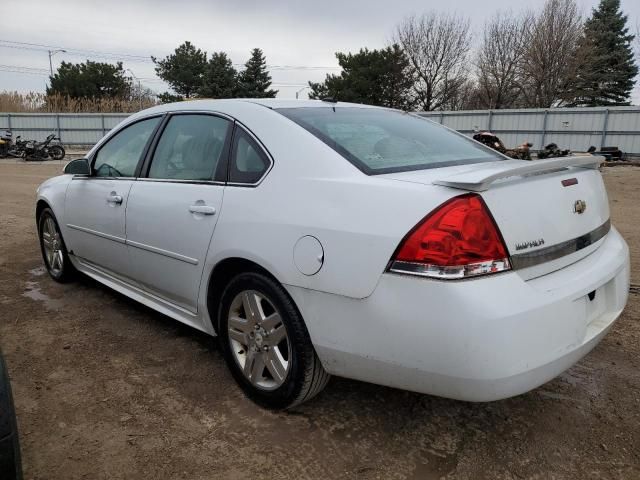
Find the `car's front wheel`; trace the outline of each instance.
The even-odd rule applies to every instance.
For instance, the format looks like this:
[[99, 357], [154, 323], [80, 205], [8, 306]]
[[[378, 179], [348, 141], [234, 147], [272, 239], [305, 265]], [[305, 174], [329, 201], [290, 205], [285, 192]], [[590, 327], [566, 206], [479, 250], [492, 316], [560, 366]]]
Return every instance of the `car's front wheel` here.
[[55, 280], [62, 283], [66, 282], [72, 279], [76, 271], [69, 258], [67, 250], [56, 219], [51, 208], [45, 208], [40, 214], [38, 221], [38, 230], [41, 249], [45, 266], [50, 276]]
[[292, 407], [312, 398], [326, 386], [329, 376], [324, 370], [314, 349], [302, 317], [283, 287], [271, 278], [260, 273], [248, 272], [237, 275], [228, 285], [221, 298], [219, 314], [219, 332], [225, 359], [235, 379], [251, 399], [266, 407], [279, 409]]

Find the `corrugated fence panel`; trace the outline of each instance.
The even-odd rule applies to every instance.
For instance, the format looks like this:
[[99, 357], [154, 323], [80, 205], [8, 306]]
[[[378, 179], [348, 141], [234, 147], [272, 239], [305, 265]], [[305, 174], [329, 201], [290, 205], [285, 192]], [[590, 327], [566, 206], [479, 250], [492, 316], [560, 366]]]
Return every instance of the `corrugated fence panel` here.
[[26, 139], [33, 139], [40, 142], [45, 139], [47, 135], [54, 133], [60, 137], [63, 144], [70, 145], [91, 146], [101, 139], [106, 133], [123, 120], [127, 118], [129, 114], [111, 114], [63, 113], [59, 114], [53, 113], [0, 113], [0, 129], [11, 129], [15, 137], [20, 136]]
[[443, 116], [442, 124], [448, 127], [462, 132], [487, 129], [488, 127], [488, 115], [482, 112], [475, 114], [477, 113], [469, 113], [447, 116]]
[[[626, 153], [640, 155], [640, 107], [595, 107], [591, 108], [568, 108], [438, 112], [417, 112], [425, 117], [471, 136], [475, 131], [490, 130], [501, 138], [507, 147], [514, 147], [526, 141], [533, 143], [533, 149], [537, 150], [552, 142], [575, 151], [584, 151], [590, 146], [617, 146]], [[0, 113], [0, 129], [11, 129], [15, 136], [20, 135], [24, 138], [41, 140], [51, 133], [59, 134], [64, 144], [90, 146], [97, 142], [105, 134], [128, 116], [127, 114], [111, 113], [100, 114]]]
[[603, 128], [604, 115], [600, 114], [593, 115], [591, 114], [550, 112], [547, 121], [547, 130], [554, 131], [578, 131], [601, 132]]
[[526, 141], [533, 143], [533, 150], [538, 150], [550, 143], [555, 143], [562, 149], [568, 148], [574, 151], [585, 151], [592, 145], [598, 148], [605, 146], [616, 146], [628, 154], [640, 155], [640, 107], [594, 107], [587, 108], [520, 109], [516, 110], [419, 112], [419, 114], [471, 136], [476, 131], [489, 130], [498, 135], [508, 148], [517, 146]]
[[630, 153], [633, 152], [640, 152], [640, 135], [631, 136], [627, 135], [608, 134], [606, 138], [606, 146], [618, 146], [622, 151]]
[[632, 112], [624, 111], [617, 111], [610, 111], [608, 120], [607, 129], [609, 132], [630, 130], [633, 131], [640, 132], [640, 115]]
[[128, 115], [124, 114], [105, 114], [104, 117], [105, 127], [107, 131], [111, 129], [117, 125], [128, 117]]
[[497, 131], [501, 130], [506, 131], [520, 131], [525, 133], [542, 131], [544, 120], [544, 112], [522, 113], [509, 112], [505, 111], [501, 112], [492, 111], [492, 120], [491, 131]]

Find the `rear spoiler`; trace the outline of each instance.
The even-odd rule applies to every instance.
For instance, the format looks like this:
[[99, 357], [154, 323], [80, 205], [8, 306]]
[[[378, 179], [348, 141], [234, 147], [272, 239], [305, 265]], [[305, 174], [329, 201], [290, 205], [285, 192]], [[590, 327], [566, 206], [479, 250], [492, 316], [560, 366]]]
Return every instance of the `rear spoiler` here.
[[596, 170], [605, 159], [603, 156], [582, 155], [530, 161], [518, 160], [507, 160], [494, 163], [486, 168], [477, 169], [452, 175], [433, 181], [433, 184], [477, 192], [486, 191], [492, 183], [498, 180], [516, 176], [524, 176], [550, 173], [563, 170], [569, 167], [576, 167]]

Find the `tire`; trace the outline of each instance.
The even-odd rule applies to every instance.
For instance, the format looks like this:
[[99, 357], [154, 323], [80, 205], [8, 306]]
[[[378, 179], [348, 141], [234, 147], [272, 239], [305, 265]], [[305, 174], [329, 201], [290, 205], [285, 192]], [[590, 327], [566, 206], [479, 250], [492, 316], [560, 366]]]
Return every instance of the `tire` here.
[[[272, 409], [284, 409], [293, 407], [313, 398], [325, 387], [330, 377], [324, 370], [314, 349], [302, 317], [284, 288], [273, 279], [261, 273], [247, 272], [238, 275], [229, 282], [222, 295], [218, 312], [220, 341], [225, 360], [233, 376], [248, 397], [260, 405]], [[246, 312], [252, 309], [257, 311], [256, 316]]]
[[2, 356], [0, 354], [0, 478], [8, 480], [22, 480], [22, 475], [21, 460], [17, 424], [11, 389], [9, 379]]
[[58, 145], [53, 145], [48, 148], [48, 152], [50, 157], [55, 160], [61, 160], [65, 157], [66, 153], [65, 149], [62, 146]]
[[[39, 240], [44, 263], [47, 270], [52, 279], [60, 283], [66, 283], [74, 279], [76, 274], [76, 270], [70, 259], [55, 216], [50, 208], [44, 208], [38, 219], [38, 228]], [[54, 230], [53, 236], [51, 230]]]

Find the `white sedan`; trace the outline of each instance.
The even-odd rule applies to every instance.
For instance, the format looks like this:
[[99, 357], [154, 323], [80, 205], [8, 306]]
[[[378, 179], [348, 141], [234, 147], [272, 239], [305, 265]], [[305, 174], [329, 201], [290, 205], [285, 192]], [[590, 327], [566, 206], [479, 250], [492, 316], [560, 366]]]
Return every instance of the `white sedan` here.
[[229, 368], [244, 391], [261, 406], [287, 409], [320, 393], [332, 374], [409, 390], [469, 401], [489, 401], [520, 394], [549, 381], [584, 356], [601, 340], [625, 307], [629, 284], [629, 258], [626, 244], [610, 221], [608, 199], [595, 156], [533, 161], [511, 160], [462, 135], [413, 114], [366, 106], [322, 101], [222, 100], [186, 102], [160, 106], [134, 114], [115, 128], [82, 159], [67, 164], [65, 174], [45, 181], [38, 189], [36, 213], [43, 258], [50, 275], [57, 281], [67, 281], [78, 271], [162, 313], [219, 338]]

